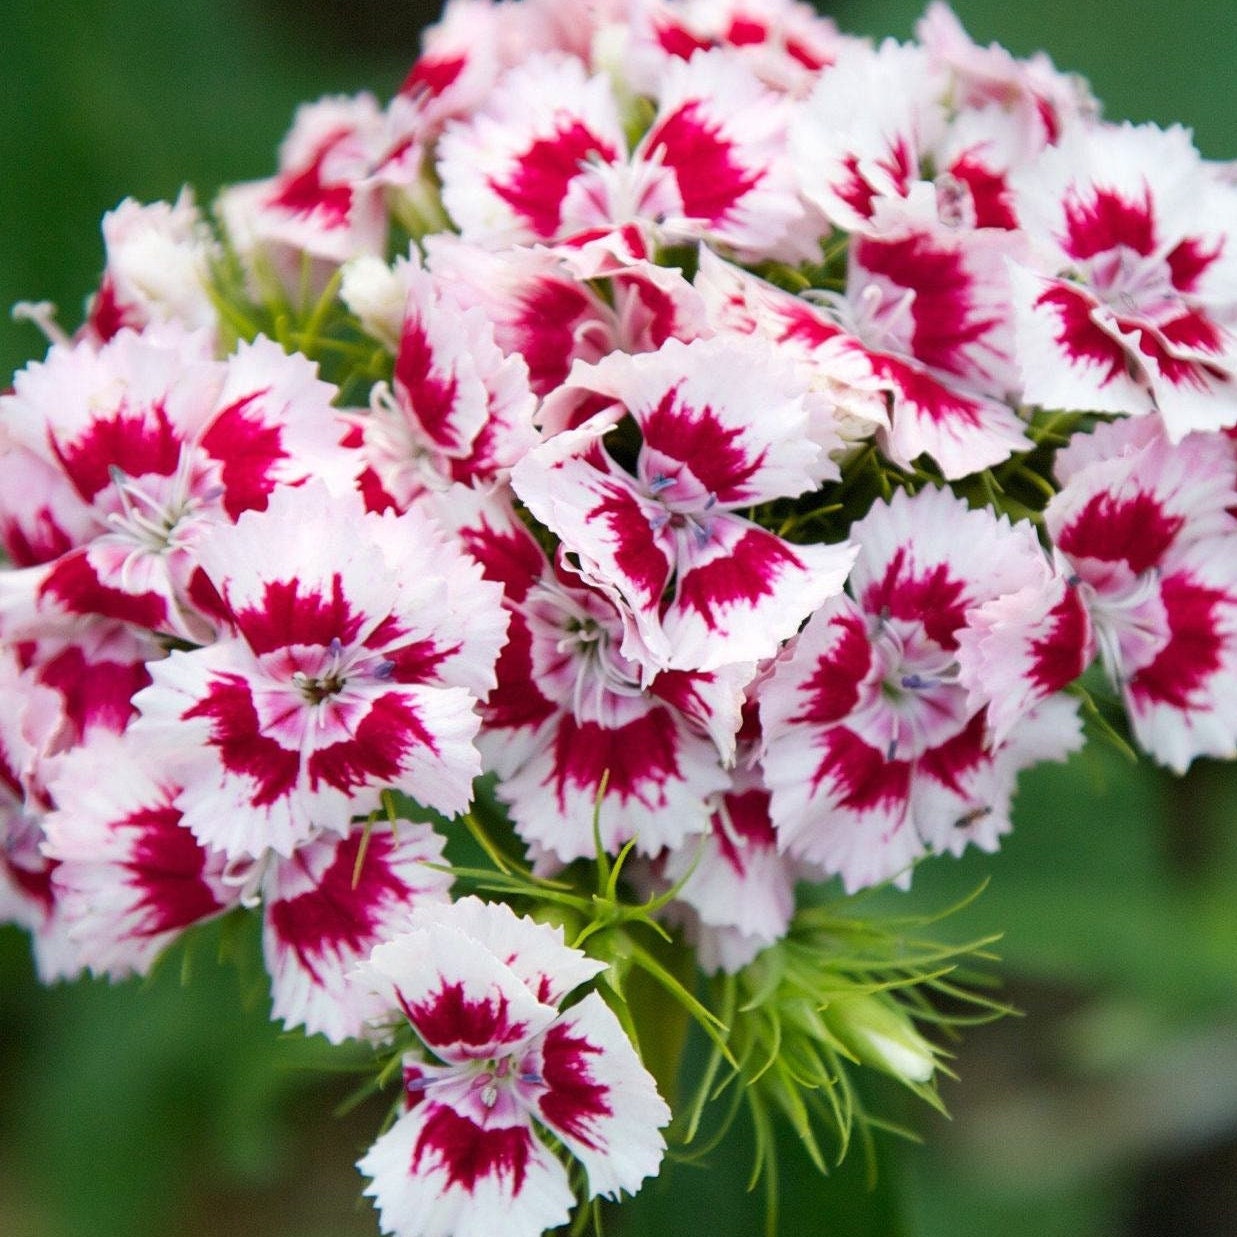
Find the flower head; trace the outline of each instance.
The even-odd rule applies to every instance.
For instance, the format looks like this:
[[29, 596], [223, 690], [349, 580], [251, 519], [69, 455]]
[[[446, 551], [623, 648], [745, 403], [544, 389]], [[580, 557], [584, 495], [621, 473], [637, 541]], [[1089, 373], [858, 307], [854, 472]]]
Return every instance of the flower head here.
[[595, 992], [563, 1009], [566, 996], [605, 967], [564, 944], [560, 930], [518, 916], [506, 906], [471, 898], [414, 914], [405, 933], [375, 949], [362, 974], [407, 1019], [432, 1061], [416, 1053], [404, 1059], [405, 1110], [359, 1163], [379, 1207], [384, 1231], [403, 1237], [482, 1237], [500, 1230], [521, 1237], [567, 1222], [574, 1199], [566, 1170], [538, 1130], [546, 1129], [585, 1167], [589, 1197], [635, 1190], [658, 1166], [665, 1145], [659, 1131], [670, 1115], [614, 1014]]

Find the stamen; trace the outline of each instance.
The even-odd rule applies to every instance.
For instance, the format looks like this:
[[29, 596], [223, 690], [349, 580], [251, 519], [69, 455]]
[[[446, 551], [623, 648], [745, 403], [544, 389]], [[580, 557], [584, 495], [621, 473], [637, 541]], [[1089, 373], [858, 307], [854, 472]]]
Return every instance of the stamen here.
[[72, 339], [55, 321], [57, 307], [53, 302], [47, 301], [32, 302], [28, 301], [20, 301], [13, 305], [10, 316], [14, 322], [29, 322], [38, 328], [51, 345], [72, 346]]

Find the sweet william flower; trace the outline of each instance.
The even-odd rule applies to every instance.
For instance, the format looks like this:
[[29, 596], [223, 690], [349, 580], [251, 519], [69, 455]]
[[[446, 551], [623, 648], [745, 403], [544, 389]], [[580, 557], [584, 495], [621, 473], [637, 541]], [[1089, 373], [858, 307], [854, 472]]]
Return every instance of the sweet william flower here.
[[30, 365], [16, 376], [13, 393], [0, 396], [0, 413], [14, 453], [0, 469], [0, 478], [11, 483], [0, 496], [0, 525], [9, 554], [24, 571], [5, 573], [0, 582], [0, 622], [8, 639], [40, 638], [55, 630], [80, 631], [82, 615], [97, 615], [197, 642], [211, 633], [210, 617], [198, 609], [195, 545], [208, 528], [264, 506], [273, 489], [315, 477], [338, 489], [351, 487], [359, 462], [355, 453], [340, 447], [341, 427], [331, 400], [336, 390], [318, 378], [315, 365], [260, 336], [221, 361], [213, 359], [209, 336], [170, 323], [138, 333], [126, 328], [98, 348], [87, 341], [52, 348], [44, 362]]
[[260, 856], [268, 849], [288, 855], [320, 825], [346, 832], [350, 818], [377, 808], [381, 789], [392, 785], [449, 816], [466, 808], [480, 763], [473, 741], [479, 723], [474, 706], [494, 685], [493, 665], [507, 625], [497, 587], [482, 580], [479, 569], [420, 511], [384, 516], [364, 512], [359, 494], [333, 496], [324, 486], [310, 485], [276, 491], [265, 512], [249, 512], [234, 526], [220, 527], [201, 547], [201, 568], [217, 591], [232, 634], [202, 649], [175, 652], [152, 667], [153, 684], [134, 699], [143, 716], [133, 725], [164, 757], [184, 788], [178, 800], [187, 825], [203, 843], [221, 848], [231, 857]]
[[[543, 420], [554, 425], [558, 403], [574, 404], [577, 388], [594, 394], [610, 405], [579, 429], [561, 433], [533, 451], [513, 469], [513, 485], [520, 498], [578, 559], [581, 578], [619, 599], [630, 616], [621, 652], [644, 667], [646, 678], [661, 670], [711, 671], [728, 664], [771, 656], [812, 610], [840, 590], [855, 553], [850, 545], [794, 545], [748, 520], [740, 511], [775, 498], [802, 494], [835, 469], [808, 435], [809, 413], [803, 376], [750, 339], [734, 338], [683, 342], [671, 339], [655, 352], [631, 356], [615, 353], [593, 366], [576, 365], [569, 383], [543, 405]], [[607, 446], [621, 443], [628, 413], [640, 438], [633, 471], [621, 465]]]
[[374, 993], [357, 989], [350, 978], [357, 964], [380, 941], [397, 934], [413, 906], [432, 900], [446, 901], [452, 876], [440, 867], [443, 841], [427, 823], [405, 821], [355, 826], [345, 835], [323, 828], [286, 858], [271, 851], [258, 858], [229, 862], [223, 852], [200, 843], [186, 826], [176, 802], [182, 788], [153, 760], [139, 738], [101, 733], [62, 756], [49, 791], [56, 807], [43, 820], [43, 857], [51, 861], [50, 888], [68, 962], [113, 979], [148, 973], [160, 955], [189, 928], [239, 907], [263, 909], [263, 955], [271, 977], [272, 1017], [335, 1042], [365, 1035], [367, 1019], [384, 1011]]
[[1026, 399], [1046, 407], [1077, 408], [1134, 415], [1157, 414], [1174, 443], [1191, 431], [1223, 429], [1237, 424], [1237, 335], [1233, 326], [1237, 303], [1237, 268], [1229, 235], [1237, 208], [1237, 192], [1219, 180], [1194, 149], [1187, 130], [1128, 125], [1078, 128], [1015, 179], [1021, 220], [1039, 248], [1036, 261], [1012, 269], [1014, 301]]
[[[1009, 826], [1009, 804], [1017, 771], [1039, 760], [1064, 757], [1082, 738], [1072, 704], [1052, 694], [1024, 714], [1006, 741], [992, 746], [985, 708], [964, 685], [962, 636], [971, 614], [989, 601], [1025, 587], [1028, 569], [1043, 553], [1027, 525], [1011, 525], [943, 490], [927, 488], [912, 496], [900, 490], [889, 504], [877, 503], [851, 531], [861, 550], [849, 582], [853, 595], [831, 599], [814, 614], [760, 687], [760, 714], [764, 737], [763, 769], [779, 844], [792, 854], [841, 876], [848, 891], [890, 879], [909, 882], [911, 865], [926, 852], [959, 852], [970, 843], [991, 851]], [[1039, 698], [1029, 685], [1026, 700]]]
[[564, 569], [555, 570], [514, 511], [493, 499], [458, 489], [435, 506], [458, 532], [489, 578], [501, 583], [511, 616], [509, 637], [498, 662], [498, 685], [485, 702], [479, 744], [488, 770], [498, 773], [497, 795], [507, 804], [515, 831], [543, 855], [564, 863], [596, 854], [596, 827], [606, 852], [615, 853], [633, 837], [646, 854], [677, 845], [707, 826], [706, 799], [727, 783], [718, 755], [732, 755], [743, 684], [754, 671], [748, 664], [708, 673], [663, 672], [642, 686], [640, 668], [619, 653], [623, 625], [612, 601]]
[[1045, 524], [1074, 574], [1078, 592], [1089, 613], [1101, 659], [1112, 683], [1121, 692], [1137, 741], [1158, 760], [1181, 773], [1200, 754], [1231, 759], [1237, 749], [1237, 703], [1230, 685], [1237, 668], [1237, 560], [1233, 552], [1237, 526], [1231, 508], [1237, 473], [1231, 445], [1224, 436], [1194, 433], [1174, 445], [1156, 418], [1121, 419], [1076, 437], [1057, 457], [1056, 471], [1063, 488], [1045, 510]]
[[538, 1131], [542, 1126], [585, 1167], [589, 1197], [636, 1190], [658, 1168], [665, 1145], [660, 1131], [671, 1115], [614, 1014], [595, 992], [562, 1009], [566, 996], [605, 967], [563, 943], [561, 930], [518, 916], [507, 906], [469, 897], [447, 906], [426, 908], [412, 915], [408, 931], [375, 949], [361, 973], [408, 1020], [433, 1062], [411, 1054], [404, 1061], [405, 1110], [359, 1162], [379, 1209], [384, 1232], [400, 1237], [491, 1237], [495, 1233], [530, 1237], [568, 1221], [574, 1200], [566, 1169]]

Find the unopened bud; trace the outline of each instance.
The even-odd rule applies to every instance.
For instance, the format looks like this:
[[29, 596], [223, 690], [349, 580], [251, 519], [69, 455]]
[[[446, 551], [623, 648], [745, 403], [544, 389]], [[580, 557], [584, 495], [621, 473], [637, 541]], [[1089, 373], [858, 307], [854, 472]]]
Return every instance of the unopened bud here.
[[905, 1082], [922, 1083], [930, 1079], [936, 1067], [932, 1045], [917, 1031], [910, 1017], [894, 1003], [875, 994], [842, 997], [832, 1000], [821, 1014], [830, 1031], [861, 1061]]

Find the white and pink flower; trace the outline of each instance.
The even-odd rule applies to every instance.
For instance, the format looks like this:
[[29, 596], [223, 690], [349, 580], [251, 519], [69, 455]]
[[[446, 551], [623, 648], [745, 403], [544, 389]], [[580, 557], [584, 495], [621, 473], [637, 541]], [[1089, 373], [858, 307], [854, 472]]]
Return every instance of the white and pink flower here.
[[[852, 595], [831, 599], [815, 613], [761, 686], [762, 765], [780, 845], [790, 853], [840, 876], [849, 891], [886, 880], [909, 882], [912, 864], [927, 852], [958, 852], [970, 843], [991, 851], [1010, 826], [1008, 812], [1015, 774], [1029, 763], [1066, 756], [1082, 739], [1072, 704], [1057, 696], [1039, 698], [1005, 742], [992, 745], [985, 715], [963, 684], [961, 636], [973, 610], [1024, 585], [1029, 565], [1043, 556], [1029, 525], [1011, 526], [985, 510], [972, 510], [947, 491], [927, 488], [912, 498], [900, 490], [889, 504], [878, 503], [851, 531], [861, 549], [849, 582]], [[1066, 661], [1049, 641], [1036, 665], [1049, 675]]]
[[[578, 430], [563, 432], [529, 454], [512, 473], [517, 494], [575, 558], [582, 579], [616, 598], [627, 629], [620, 651], [649, 677], [662, 670], [708, 671], [773, 655], [810, 612], [840, 589], [854, 555], [852, 546], [794, 545], [739, 514], [740, 509], [810, 490], [834, 467], [807, 432], [809, 415], [802, 375], [750, 339], [715, 339], [684, 344], [672, 339], [654, 353], [612, 355], [593, 367], [576, 366], [568, 385], [544, 404], [542, 417], [553, 425], [556, 405], [584, 390], [609, 404]], [[634, 459], [620, 463], [609, 448], [626, 436], [634, 437]]]
[[1219, 180], [1196, 152], [1185, 129], [1127, 125], [1074, 129], [1017, 178], [1019, 213], [1036, 248], [1033, 259], [1013, 270], [1019, 351], [1027, 399], [1043, 406], [1135, 415], [1158, 414], [1174, 443], [1193, 430], [1216, 430], [1237, 425], [1237, 258], [1229, 235], [1237, 209], [1237, 190]]
[[1180, 772], [1197, 756], [1231, 757], [1237, 753], [1237, 701], [1229, 687], [1237, 667], [1237, 527], [1232, 508], [1237, 469], [1230, 442], [1223, 436], [1192, 433], [1174, 445], [1155, 419], [1117, 421], [1076, 437], [1057, 457], [1056, 470], [1063, 489], [1045, 511], [1046, 526], [1077, 579], [1077, 590], [1088, 609], [1100, 656], [1114, 686], [1120, 690], [1137, 739], [1156, 759]]
[[397, 786], [428, 806], [452, 816], [467, 807], [480, 762], [473, 742], [479, 722], [475, 705], [494, 685], [493, 666], [507, 625], [497, 589], [419, 510], [385, 517], [364, 512], [359, 495], [335, 497], [321, 485], [276, 490], [265, 511], [245, 513], [235, 526], [221, 526], [199, 546], [201, 569], [217, 593], [231, 634], [202, 649], [176, 652], [151, 667], [154, 683], [134, 699], [142, 715], [133, 729], [165, 757], [168, 771], [184, 788], [178, 799], [186, 824], [203, 843], [223, 849], [229, 857], [260, 856], [270, 849], [287, 856], [320, 828], [347, 834], [351, 819], [375, 809], [383, 787]]
[[82, 616], [96, 615], [196, 642], [209, 638], [214, 624], [209, 601], [198, 593], [196, 545], [209, 529], [264, 506], [277, 486], [300, 484], [313, 476], [340, 490], [351, 488], [360, 461], [339, 443], [343, 430], [331, 401], [335, 389], [317, 378], [315, 365], [261, 337], [221, 362], [212, 357], [209, 337], [170, 326], [140, 334], [125, 329], [98, 349], [86, 342], [52, 349], [45, 362], [30, 365], [16, 376], [13, 393], [0, 397], [6, 437], [16, 448], [8, 466], [24, 470], [24, 483], [0, 496], [9, 545], [23, 571], [5, 573], [0, 583], [0, 626], [8, 639], [40, 638], [57, 629], [75, 629]]
[[563, 1009], [564, 999], [606, 967], [564, 944], [561, 930], [517, 916], [508, 906], [471, 898], [414, 913], [406, 932], [375, 949], [361, 974], [385, 998], [391, 1013], [406, 1018], [428, 1055], [410, 1054], [404, 1062], [405, 1110], [358, 1163], [378, 1207], [384, 1232], [400, 1237], [484, 1237], [497, 1231], [530, 1237], [568, 1221], [575, 1199], [565, 1166], [538, 1131], [543, 1128], [585, 1168], [588, 1197], [634, 1191], [658, 1169], [665, 1146], [660, 1130], [671, 1116], [615, 1015], [595, 991]]
[[272, 1017], [335, 1041], [366, 1035], [369, 1019], [383, 1012], [375, 995], [353, 984], [352, 971], [376, 944], [397, 934], [413, 907], [446, 899], [452, 876], [441, 866], [443, 840], [429, 825], [404, 821], [357, 825], [344, 837], [331, 830], [316, 833], [285, 858], [273, 852], [236, 861], [195, 838], [177, 804], [184, 788], [153, 760], [139, 738], [102, 735], [68, 753], [58, 762], [51, 791], [56, 807], [44, 820], [43, 852], [49, 861], [56, 913], [73, 965], [113, 979], [148, 973], [158, 957], [188, 929], [232, 910], [262, 907], [263, 951], [271, 978]]

